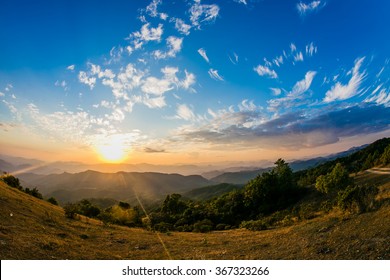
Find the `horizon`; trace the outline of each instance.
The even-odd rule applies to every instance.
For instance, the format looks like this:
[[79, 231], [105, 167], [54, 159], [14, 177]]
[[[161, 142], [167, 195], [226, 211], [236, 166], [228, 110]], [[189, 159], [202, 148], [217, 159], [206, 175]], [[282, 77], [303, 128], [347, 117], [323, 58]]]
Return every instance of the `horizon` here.
[[213, 1], [126, 1], [117, 0], [108, 2], [64, 1], [30, 3], [22, 0], [5, 2], [0, 10], [0, 36], [7, 39], [0, 47], [0, 154], [42, 160], [48, 162], [79, 162], [87, 164], [113, 164], [194, 165], [270, 161], [283, 158], [288, 161], [306, 159], [338, 153], [390, 136], [390, 81], [389, 77], [390, 19], [386, 13], [390, 7], [390, 1], [367, 2], [322, 0], [314, 1], [253, 1], [249, 0]]

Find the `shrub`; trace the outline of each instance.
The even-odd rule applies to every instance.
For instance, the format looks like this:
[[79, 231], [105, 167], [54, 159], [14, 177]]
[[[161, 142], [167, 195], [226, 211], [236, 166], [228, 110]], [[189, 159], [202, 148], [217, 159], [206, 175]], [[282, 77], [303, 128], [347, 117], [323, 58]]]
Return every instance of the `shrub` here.
[[199, 232], [204, 233], [212, 231], [213, 227], [213, 223], [209, 220], [208, 219], [204, 219], [204, 220], [196, 222], [193, 226], [193, 232]]
[[51, 197], [47, 199], [48, 202], [54, 205], [58, 205], [58, 204], [57, 200], [53, 197]]
[[7, 174], [2, 176], [1, 175], [1, 180], [5, 182], [8, 186], [21, 190], [23, 190], [22, 185], [21, 187], [19, 179], [11, 175]]
[[351, 186], [347, 187], [344, 191], [340, 191], [338, 194], [337, 203], [340, 208], [345, 211], [353, 212], [362, 213], [369, 211], [375, 208], [375, 197], [379, 191], [377, 187], [373, 186], [369, 186]]
[[164, 233], [172, 230], [173, 229], [173, 225], [169, 223], [163, 222], [161, 222], [159, 223], [155, 225], [154, 224], [154, 229], [160, 232], [163, 232]]
[[65, 215], [67, 218], [74, 219], [76, 218], [77, 214], [79, 214], [80, 210], [78, 205], [73, 203], [69, 203], [64, 206]]
[[41, 193], [40, 193], [36, 187], [30, 190], [29, 188], [27, 188], [25, 189], [25, 193], [29, 194], [30, 195], [39, 199], [43, 199], [43, 197]]
[[244, 221], [240, 224], [240, 228], [243, 228], [254, 231], [266, 230], [268, 228], [268, 224], [262, 220], [252, 220], [248, 221]]

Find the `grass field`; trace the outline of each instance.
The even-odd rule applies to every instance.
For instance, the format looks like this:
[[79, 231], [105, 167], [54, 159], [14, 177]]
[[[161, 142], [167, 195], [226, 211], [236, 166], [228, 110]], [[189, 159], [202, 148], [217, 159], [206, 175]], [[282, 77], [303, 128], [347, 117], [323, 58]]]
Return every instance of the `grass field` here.
[[346, 214], [334, 209], [327, 214], [319, 215], [315, 218], [298, 222], [290, 226], [255, 232], [242, 229], [205, 233], [183, 233], [179, 232], [157, 233], [141, 229], [116, 226], [105, 226], [99, 221], [82, 217], [78, 221], [65, 218], [63, 209], [23, 193], [0, 182], [0, 259], [7, 259], [203, 259], [390, 259], [390, 174], [375, 174], [366, 172], [356, 175], [356, 181], [379, 184], [380, 192], [377, 197], [381, 205], [377, 211], [361, 214]]

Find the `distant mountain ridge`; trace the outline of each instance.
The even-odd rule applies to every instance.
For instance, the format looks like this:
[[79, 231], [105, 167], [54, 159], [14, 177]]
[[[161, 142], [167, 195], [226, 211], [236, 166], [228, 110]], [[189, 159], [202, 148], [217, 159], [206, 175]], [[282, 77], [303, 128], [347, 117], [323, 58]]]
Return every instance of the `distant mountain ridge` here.
[[47, 196], [53, 196], [58, 200], [63, 203], [71, 201], [77, 201], [83, 198], [113, 198], [113, 199], [134, 201], [138, 197], [148, 200], [153, 200], [158, 199], [170, 193], [181, 193], [212, 184], [210, 181], [198, 175], [193, 175], [185, 176], [178, 174], [168, 174], [148, 172], [147, 173], [131, 172], [103, 173], [89, 170], [82, 172], [73, 174], [69, 173], [43, 175], [39, 175], [28, 173], [18, 175], [24, 185], [28, 187], [37, 187], [41, 193]]

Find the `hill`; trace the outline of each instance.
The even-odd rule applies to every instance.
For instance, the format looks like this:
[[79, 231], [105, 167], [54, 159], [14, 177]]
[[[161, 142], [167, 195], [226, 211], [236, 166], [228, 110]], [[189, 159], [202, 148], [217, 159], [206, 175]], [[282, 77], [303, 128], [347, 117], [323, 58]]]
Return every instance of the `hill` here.
[[188, 192], [182, 193], [183, 197], [188, 198], [194, 200], [208, 200], [217, 197], [234, 190], [240, 189], [244, 186], [242, 185], [238, 185], [223, 183], [215, 185], [203, 187], [192, 190]]
[[[390, 259], [390, 225], [388, 221], [390, 214], [390, 175], [365, 172], [359, 174], [357, 179], [362, 182], [380, 182], [380, 192], [377, 197], [382, 206], [377, 211], [356, 215], [350, 215], [342, 213], [336, 209], [328, 213], [287, 226], [256, 232], [241, 229], [213, 232], [207, 234], [174, 232], [166, 234], [160, 234], [142, 229], [113, 226], [105, 226], [99, 221], [82, 217], [78, 220], [65, 219], [63, 209], [28, 195], [16, 189], [11, 188], [0, 181], [0, 259], [7, 259], [167, 259], [171, 258], [176, 259]], [[160, 238], [164, 243], [166, 249], [161, 245]]]
[[61, 203], [76, 201], [85, 198], [110, 198], [120, 200], [135, 201], [136, 195], [147, 200], [154, 200], [162, 197], [170, 193], [177, 192], [181, 193], [211, 184], [208, 180], [198, 175], [183, 176], [178, 174], [146, 173], [129, 172], [107, 173], [103, 173], [89, 170], [84, 172], [72, 174], [68, 173], [44, 175], [28, 174], [20, 174], [18, 176], [26, 187], [37, 187], [42, 194], [46, 196], [54, 196]]

